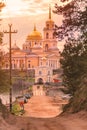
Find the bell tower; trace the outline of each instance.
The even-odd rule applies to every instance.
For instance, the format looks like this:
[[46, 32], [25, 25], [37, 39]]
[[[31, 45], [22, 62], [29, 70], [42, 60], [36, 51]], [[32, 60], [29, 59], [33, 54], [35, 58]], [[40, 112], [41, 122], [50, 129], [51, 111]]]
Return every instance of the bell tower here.
[[54, 35], [54, 21], [52, 20], [51, 7], [49, 4], [49, 17], [45, 24], [45, 26], [43, 30], [44, 35], [44, 39], [43, 44], [44, 42], [43, 46], [44, 44], [44, 51], [47, 51], [51, 48], [55, 46], [57, 46], [56, 36], [55, 38]]

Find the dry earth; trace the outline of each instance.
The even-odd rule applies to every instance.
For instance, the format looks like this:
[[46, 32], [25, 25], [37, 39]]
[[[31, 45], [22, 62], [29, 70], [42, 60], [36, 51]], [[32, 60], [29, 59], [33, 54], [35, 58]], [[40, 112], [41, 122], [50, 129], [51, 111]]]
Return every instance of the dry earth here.
[[[29, 103], [25, 105], [26, 112], [24, 116], [22, 117], [10, 116], [5, 122], [0, 116], [0, 130], [87, 130], [87, 112], [82, 112], [75, 114], [64, 114], [57, 116], [56, 116], [58, 111], [60, 110], [59, 107], [60, 101], [52, 100], [54, 99], [47, 97], [43, 97], [42, 100], [40, 96], [39, 99], [39, 101], [37, 101], [38, 97], [37, 96], [37, 100], [34, 96], [30, 101], [29, 99]], [[45, 107], [43, 106], [49, 105], [50, 107], [51, 108]], [[42, 113], [42, 117], [44, 117], [45, 118], [41, 118], [40, 114]], [[47, 114], [48, 112], [49, 112], [49, 114]], [[30, 116], [32, 116], [33, 113], [33, 117]], [[38, 115], [39, 117], [39, 118], [37, 117]], [[37, 105], [34, 104], [36, 103]], [[42, 111], [44, 110], [45, 112]], [[51, 113], [52, 111], [52, 116]], [[54, 109], [54, 113], [53, 111]], [[49, 116], [50, 114], [51, 116]], [[28, 117], [29, 115], [30, 117]], [[55, 115], [56, 117], [54, 117]], [[44, 102], [41, 102], [42, 101]], [[43, 105], [40, 105], [41, 104]], [[35, 107], [36, 106], [38, 107]]]
[[[59, 101], [59, 98], [55, 98], [55, 100], [53, 97], [45, 96], [33, 96], [29, 101], [28, 99], [28, 103], [24, 105], [24, 108], [26, 112], [24, 116], [33, 117], [40, 117], [45, 118], [54, 117], [58, 115], [62, 112], [61, 106], [62, 106]], [[61, 104], [63, 102], [61, 99]]]

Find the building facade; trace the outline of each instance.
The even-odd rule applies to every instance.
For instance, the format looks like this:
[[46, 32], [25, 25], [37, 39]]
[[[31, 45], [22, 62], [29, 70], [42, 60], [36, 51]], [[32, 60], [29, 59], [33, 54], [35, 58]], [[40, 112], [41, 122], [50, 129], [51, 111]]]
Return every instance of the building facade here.
[[[47, 21], [45, 23], [45, 27], [43, 29], [43, 36], [42, 38], [42, 34], [37, 30], [35, 24], [33, 31], [27, 37], [24, 44], [23, 43], [22, 49], [19, 48], [16, 43], [12, 46], [11, 50], [12, 56], [12, 69], [21, 70], [27, 70], [34, 69], [35, 71], [35, 82], [39, 82], [37, 81], [41, 78], [43, 81], [44, 82], [52, 82], [53, 70], [56, 69], [60, 68], [60, 64], [59, 62], [60, 58], [60, 54], [57, 45], [58, 47], [58, 43], [56, 37], [54, 35], [54, 30], [55, 24], [51, 17], [51, 7], [49, 7], [49, 17]], [[9, 69], [9, 54], [8, 52], [5, 56], [5, 63], [3, 67], [3, 69]]]

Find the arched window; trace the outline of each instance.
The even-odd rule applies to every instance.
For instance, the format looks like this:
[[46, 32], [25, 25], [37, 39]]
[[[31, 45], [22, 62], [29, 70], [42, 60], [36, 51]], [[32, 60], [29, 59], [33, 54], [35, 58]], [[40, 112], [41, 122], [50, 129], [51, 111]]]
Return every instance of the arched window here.
[[39, 71], [39, 75], [43, 74], [41, 73], [43, 72]]
[[48, 51], [48, 44], [45, 44], [45, 51]]
[[42, 43], [39, 44], [42, 45]]
[[29, 44], [30, 48], [31, 46], [31, 41]]
[[50, 75], [50, 71], [48, 71], [48, 75]]
[[30, 64], [28, 64], [28, 68], [30, 68]]
[[36, 45], [37, 45], [36, 41], [35, 44]]
[[41, 88], [39, 87], [41, 86], [37, 86], [37, 89]]
[[49, 33], [46, 33], [46, 39], [50, 38], [49, 37]]
[[47, 29], [49, 29], [49, 24], [47, 24]]
[[8, 68], [8, 64], [6, 64], [6, 70]]
[[16, 68], [16, 64], [14, 64], [14, 70]]
[[42, 62], [40, 62], [40, 65], [42, 65]]

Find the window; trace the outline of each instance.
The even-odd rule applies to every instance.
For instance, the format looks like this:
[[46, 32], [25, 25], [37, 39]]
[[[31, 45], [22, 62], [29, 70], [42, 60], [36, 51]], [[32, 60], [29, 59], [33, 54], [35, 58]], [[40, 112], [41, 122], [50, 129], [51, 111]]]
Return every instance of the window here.
[[50, 71], [48, 71], [48, 75], [50, 75]]
[[47, 24], [47, 29], [49, 29], [49, 24]]
[[47, 32], [46, 34], [46, 39], [50, 38], [49, 37], [49, 34]]
[[39, 75], [43, 74], [41, 73], [43, 72], [39, 71]]
[[31, 46], [31, 41], [29, 44], [30, 48]]
[[45, 51], [48, 51], [48, 44], [46, 44], [45, 47]]
[[30, 68], [30, 64], [28, 64], [28, 68]]
[[41, 86], [37, 86], [37, 89], [41, 88], [39, 87]]
[[40, 62], [40, 65], [42, 65], [42, 62]]
[[6, 64], [6, 68], [8, 68], [8, 64]]
[[[24, 64], [22, 64], [22, 68], [24, 68]], [[15, 65], [15, 67], [16, 67], [16, 66]]]
[[16, 64], [14, 64], [14, 70], [16, 68]]

